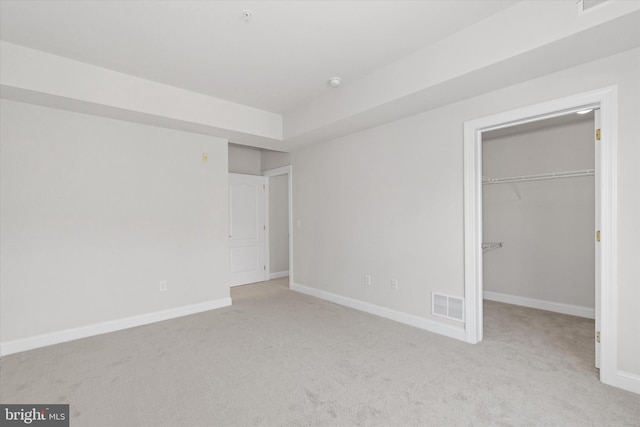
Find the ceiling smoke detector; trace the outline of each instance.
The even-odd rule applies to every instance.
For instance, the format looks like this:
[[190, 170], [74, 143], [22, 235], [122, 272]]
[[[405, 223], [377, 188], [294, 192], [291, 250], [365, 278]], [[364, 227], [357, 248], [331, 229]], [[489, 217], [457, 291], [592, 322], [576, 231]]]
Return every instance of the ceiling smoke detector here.
[[337, 88], [338, 87], [341, 85], [341, 78], [339, 77], [333, 77], [329, 79], [329, 83], [331, 87]]
[[253, 14], [254, 13], [250, 10], [247, 9], [242, 11], [242, 15], [244, 19], [244, 20], [248, 22], [251, 18]]

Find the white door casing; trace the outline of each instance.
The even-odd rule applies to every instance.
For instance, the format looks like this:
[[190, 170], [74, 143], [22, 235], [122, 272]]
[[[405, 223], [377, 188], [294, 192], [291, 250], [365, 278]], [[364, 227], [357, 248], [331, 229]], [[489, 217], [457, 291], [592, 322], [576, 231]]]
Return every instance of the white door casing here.
[[266, 221], [265, 216], [265, 195], [268, 182], [267, 177], [229, 173], [229, 248], [230, 270], [230, 286], [235, 286], [264, 281], [266, 280], [265, 248]]
[[[601, 218], [601, 189], [596, 180], [595, 187], [595, 205], [594, 238], [596, 240], [595, 247], [595, 272], [595, 329], [594, 333], [595, 359], [595, 367], [600, 369], [600, 344], [599, 340], [600, 328], [600, 319], [601, 303], [600, 299], [601, 291], [601, 249], [599, 241], [599, 237], [601, 225], [600, 216]], [[594, 115], [594, 139], [595, 143], [594, 154], [595, 163], [594, 161], [595, 176], [598, 177], [602, 173], [601, 168], [601, 161], [600, 157], [601, 147], [600, 145], [601, 141], [598, 134], [601, 128], [600, 110], [595, 108]]]
[[482, 132], [558, 116], [588, 108], [600, 108], [600, 120], [601, 138], [597, 147], [595, 184], [598, 189], [597, 211], [599, 216], [600, 241], [598, 245], [599, 256], [596, 272], [596, 299], [599, 303], [596, 314], [600, 328], [600, 349], [599, 353], [600, 371], [600, 380], [604, 383], [639, 393], [640, 380], [618, 369], [617, 362], [618, 339], [617, 314], [617, 255], [616, 251], [617, 231], [616, 162], [617, 148], [617, 85], [603, 88], [465, 122], [464, 127], [464, 251], [465, 338], [468, 343], [477, 343], [483, 339], [483, 326], [482, 239]]

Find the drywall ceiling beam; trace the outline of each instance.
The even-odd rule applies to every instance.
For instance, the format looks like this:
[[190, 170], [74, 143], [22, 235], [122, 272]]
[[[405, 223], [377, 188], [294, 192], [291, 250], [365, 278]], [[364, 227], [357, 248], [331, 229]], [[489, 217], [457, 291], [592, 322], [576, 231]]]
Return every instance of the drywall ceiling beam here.
[[[334, 138], [528, 80], [639, 46], [640, 2], [613, 2], [599, 10], [578, 17], [574, 2], [522, 2], [399, 61], [377, 70], [357, 81], [348, 82], [328, 95], [287, 114], [284, 119], [281, 115], [158, 83], [5, 42], [0, 42], [0, 87], [5, 98], [86, 113], [222, 137], [239, 144], [280, 151], [289, 151], [303, 145]], [[541, 22], [545, 23], [544, 31], [540, 27]]]
[[[522, 2], [400, 60], [373, 72], [357, 81], [345, 82], [339, 89], [284, 115], [285, 139], [294, 146], [317, 140], [314, 135], [339, 133], [349, 131], [348, 122], [363, 122], [362, 116], [378, 117], [381, 111], [389, 110], [396, 117], [407, 113], [401, 108], [396, 112], [385, 105], [390, 104], [396, 108], [404, 102], [410, 103], [433, 90], [439, 93], [442, 88], [477, 71], [482, 75], [484, 70], [497, 65], [502, 66], [512, 58], [518, 58], [516, 62], [527, 62], [521, 59], [528, 54], [549, 62], [541, 66], [533, 65], [537, 69], [545, 69], [547, 73], [561, 70], [579, 63], [572, 59], [573, 54], [582, 59], [590, 55], [584, 52], [589, 46], [581, 46], [580, 40], [573, 37], [604, 25], [623, 21], [628, 32], [630, 24], [635, 26], [636, 39], [640, 22], [640, 2], [613, 2], [597, 10], [579, 16], [575, 2], [537, 1], [533, 2]], [[629, 45], [628, 40], [618, 40], [615, 36], [606, 40], [607, 46], [598, 46], [593, 52], [610, 55], [620, 51], [620, 45]], [[511, 85], [539, 75], [526, 69], [512, 69], [517, 75], [511, 79]], [[570, 50], [562, 51], [552, 48], [555, 44], [569, 38], [576, 44], [571, 46], [563, 45]], [[482, 91], [483, 81], [477, 81], [478, 89]], [[445, 98], [438, 104], [443, 105], [451, 101]], [[546, 46], [546, 56], [540, 55]], [[456, 93], [448, 95], [452, 99], [456, 97]]]
[[154, 126], [213, 136], [226, 139], [230, 142], [239, 141], [243, 145], [283, 152], [283, 141], [248, 134], [201, 124], [133, 111], [114, 107], [46, 94], [8, 86], [0, 85], [0, 97], [4, 99], [70, 111]]
[[143, 79], [6, 42], [0, 42], [0, 83], [3, 88], [3, 96], [11, 96], [18, 101], [21, 97], [35, 103], [95, 114], [96, 110], [114, 115], [124, 120], [137, 121], [144, 117], [148, 124], [167, 125], [208, 129], [218, 136], [220, 131], [245, 139], [270, 145], [282, 140], [283, 128], [281, 115]]
[[424, 89], [335, 121], [302, 134], [286, 139], [284, 148], [289, 151], [305, 145], [335, 138], [446, 105], [530, 80], [629, 50], [640, 47], [640, 31], [637, 30], [640, 17], [640, 11], [619, 18], [564, 39], [451, 79]]

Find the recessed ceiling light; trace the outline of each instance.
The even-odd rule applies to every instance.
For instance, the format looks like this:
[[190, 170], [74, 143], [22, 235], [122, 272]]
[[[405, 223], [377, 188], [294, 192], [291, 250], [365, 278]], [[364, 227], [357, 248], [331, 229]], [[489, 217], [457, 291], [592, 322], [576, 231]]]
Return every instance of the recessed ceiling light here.
[[341, 78], [339, 77], [333, 77], [329, 79], [329, 82], [330, 86], [336, 88], [341, 85]]
[[575, 112], [578, 114], [586, 114], [594, 110], [592, 109], [588, 109], [579, 111]]

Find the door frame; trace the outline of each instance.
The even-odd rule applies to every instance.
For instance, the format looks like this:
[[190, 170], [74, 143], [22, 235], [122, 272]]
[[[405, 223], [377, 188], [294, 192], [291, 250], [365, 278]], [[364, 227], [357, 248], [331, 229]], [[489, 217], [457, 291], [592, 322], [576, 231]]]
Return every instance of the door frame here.
[[475, 344], [483, 340], [483, 264], [482, 239], [482, 132], [508, 127], [554, 117], [588, 108], [601, 108], [601, 140], [599, 152], [599, 163], [596, 167], [595, 185], [600, 188], [601, 236], [601, 252], [599, 276], [595, 278], [600, 300], [600, 313], [596, 313], [601, 326], [600, 380], [604, 383], [627, 389], [632, 386], [617, 369], [617, 199], [616, 191], [617, 164], [617, 85], [570, 96], [469, 121], [464, 123], [464, 247], [465, 337], [467, 342]]
[[[288, 253], [289, 259], [289, 287], [291, 288], [293, 281], [293, 198], [293, 182], [292, 165], [289, 165], [264, 171], [262, 176], [271, 177], [284, 175], [288, 176], [288, 242], [289, 249]], [[266, 210], [266, 223], [268, 224], [266, 236], [266, 256], [265, 260], [267, 269], [267, 278], [270, 278], [270, 229], [269, 204], [269, 185], [267, 185], [267, 192], [265, 196]]]

